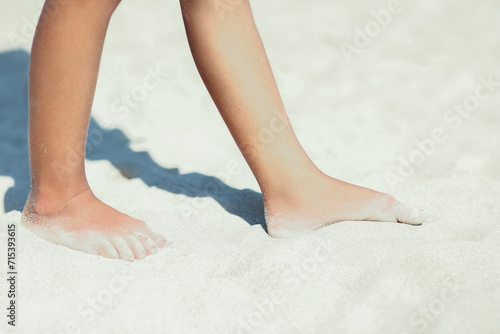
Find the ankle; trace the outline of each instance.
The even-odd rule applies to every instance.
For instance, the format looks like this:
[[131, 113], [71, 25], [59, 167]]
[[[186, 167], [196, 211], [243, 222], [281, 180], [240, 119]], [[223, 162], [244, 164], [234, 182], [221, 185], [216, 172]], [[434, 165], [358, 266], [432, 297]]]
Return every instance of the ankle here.
[[87, 191], [91, 191], [88, 185], [83, 187], [68, 189], [70, 188], [58, 189], [43, 189], [43, 190], [32, 187], [24, 209], [25, 213], [36, 214], [46, 216], [55, 215], [61, 212], [64, 206], [64, 204], [74, 197]]
[[290, 175], [285, 175], [276, 179], [262, 187], [263, 198], [266, 209], [270, 215], [279, 212], [288, 211], [301, 208], [308, 198], [309, 198], [321, 188], [325, 185], [325, 177], [329, 178], [316, 168], [309, 168]]

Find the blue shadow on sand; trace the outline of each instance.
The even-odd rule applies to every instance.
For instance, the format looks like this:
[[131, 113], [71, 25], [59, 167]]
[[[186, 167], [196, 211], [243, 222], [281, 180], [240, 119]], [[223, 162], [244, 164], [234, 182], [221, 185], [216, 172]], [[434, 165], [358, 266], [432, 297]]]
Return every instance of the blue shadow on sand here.
[[[89, 125], [89, 133], [102, 133], [102, 141], [97, 145], [88, 144], [93, 148], [87, 152], [87, 160], [107, 160], [127, 178], [139, 178], [148, 186], [158, 188], [176, 194], [181, 194], [194, 198], [211, 197], [216, 201], [229, 213], [240, 217], [251, 225], [259, 225], [265, 226], [263, 203], [261, 194], [249, 189], [236, 189], [229, 186], [216, 177], [195, 173], [180, 174], [177, 168], [168, 169], [161, 166], [152, 159], [148, 152], [135, 152], [130, 147], [130, 140], [123, 131], [117, 129], [107, 130], [102, 127], [92, 118]], [[29, 63], [29, 53], [22, 50], [16, 50], [0, 53], [0, 176], [8, 176], [14, 178], [14, 185], [7, 190], [4, 200], [5, 211], [22, 210], [30, 189], [30, 178], [27, 133], [28, 117], [28, 92], [27, 87]]]

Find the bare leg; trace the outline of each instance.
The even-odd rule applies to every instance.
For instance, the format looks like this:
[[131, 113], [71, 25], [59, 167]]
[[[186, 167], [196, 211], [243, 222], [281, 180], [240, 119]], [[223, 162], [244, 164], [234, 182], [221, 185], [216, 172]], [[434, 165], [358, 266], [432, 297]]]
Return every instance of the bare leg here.
[[233, 7], [221, 9], [219, 0], [181, 0], [181, 6], [190, 47], [197, 67], [203, 80], [231, 133], [257, 179], [263, 194], [266, 211], [266, 222], [270, 236], [285, 237], [316, 229], [338, 221], [355, 220], [397, 221], [412, 224], [421, 224], [421, 215], [417, 211], [395, 200], [392, 196], [350, 184], [327, 176], [316, 167], [301, 147], [288, 120], [272, 71], [254, 21], [248, 0], [233, 1]]
[[75, 0], [64, 2], [47, 0], [43, 10], [57, 5], [57, 11], [50, 16], [42, 16], [36, 31], [32, 49], [29, 85], [29, 142], [32, 185], [30, 195], [23, 211], [22, 224], [41, 237], [58, 244], [89, 253], [131, 261], [155, 252], [165, 244], [165, 239], [152, 231], [143, 222], [130, 217], [104, 204], [92, 193], [87, 182], [84, 165], [85, 143], [90, 114], [105, 35], [110, 18], [120, 0]]

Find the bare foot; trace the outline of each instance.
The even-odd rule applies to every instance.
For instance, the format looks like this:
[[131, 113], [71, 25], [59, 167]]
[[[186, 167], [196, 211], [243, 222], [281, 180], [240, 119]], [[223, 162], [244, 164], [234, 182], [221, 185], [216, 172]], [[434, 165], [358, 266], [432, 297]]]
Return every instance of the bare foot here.
[[298, 184], [286, 192], [269, 196], [264, 195], [267, 228], [270, 235], [274, 237], [285, 238], [308, 232], [339, 221], [380, 221], [397, 222], [420, 226], [424, 220], [423, 212], [396, 200], [393, 196], [351, 184], [329, 177], [322, 173], [316, 173], [312, 176], [298, 180]]
[[149, 229], [145, 223], [122, 213], [105, 204], [94, 195], [91, 190], [88, 189], [60, 204], [55, 205], [50, 200], [37, 198], [35, 201], [31, 195], [23, 211], [21, 224], [37, 235], [53, 243], [66, 246], [72, 249], [109, 258], [131, 261], [144, 258], [148, 255], [158, 253], [158, 247], [165, 247], [166, 242], [165, 238]]

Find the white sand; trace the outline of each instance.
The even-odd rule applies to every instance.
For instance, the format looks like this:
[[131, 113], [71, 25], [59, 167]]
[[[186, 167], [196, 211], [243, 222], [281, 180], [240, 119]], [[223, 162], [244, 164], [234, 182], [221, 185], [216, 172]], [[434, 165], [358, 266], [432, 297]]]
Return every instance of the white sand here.
[[[16, 331], [6, 325], [6, 223], [17, 222], [29, 186], [26, 150], [26, 72], [31, 35], [28, 24], [39, 12], [39, 0], [0, 5], [0, 240], [2, 333], [53, 333], [384, 333], [496, 334], [500, 332], [500, 192], [499, 85], [476, 107], [472, 98], [481, 77], [500, 82], [499, 1], [402, 1], [403, 10], [348, 63], [340, 51], [341, 42], [353, 44], [354, 27], [364, 28], [373, 19], [369, 11], [387, 8], [387, 1], [254, 1], [254, 14], [295, 128], [309, 155], [327, 174], [392, 194], [431, 212], [431, 220], [421, 227], [373, 222], [343, 222], [293, 240], [274, 240], [265, 233], [258, 186], [228, 133], [198, 76], [186, 42], [177, 1], [124, 0], [113, 19], [105, 48], [93, 116], [101, 126], [120, 129], [104, 132], [94, 123], [87, 167], [92, 188], [106, 203], [146, 221], [176, 244], [150, 258], [130, 264], [87, 255], [45, 242], [18, 226], [18, 315]], [[400, 157], [424, 160], [410, 174], [391, 187], [386, 177], [400, 168]], [[431, 155], [416, 152], [415, 140], [429, 140], [436, 128], [440, 140]], [[146, 91], [140, 85], [157, 64], [163, 72], [156, 88]], [[468, 103], [471, 111], [468, 119], [445, 113], [457, 103]], [[126, 105], [119, 101], [123, 94], [135, 94], [139, 102], [121, 113], [112, 108]], [[13, 36], [26, 38], [16, 53]]]

